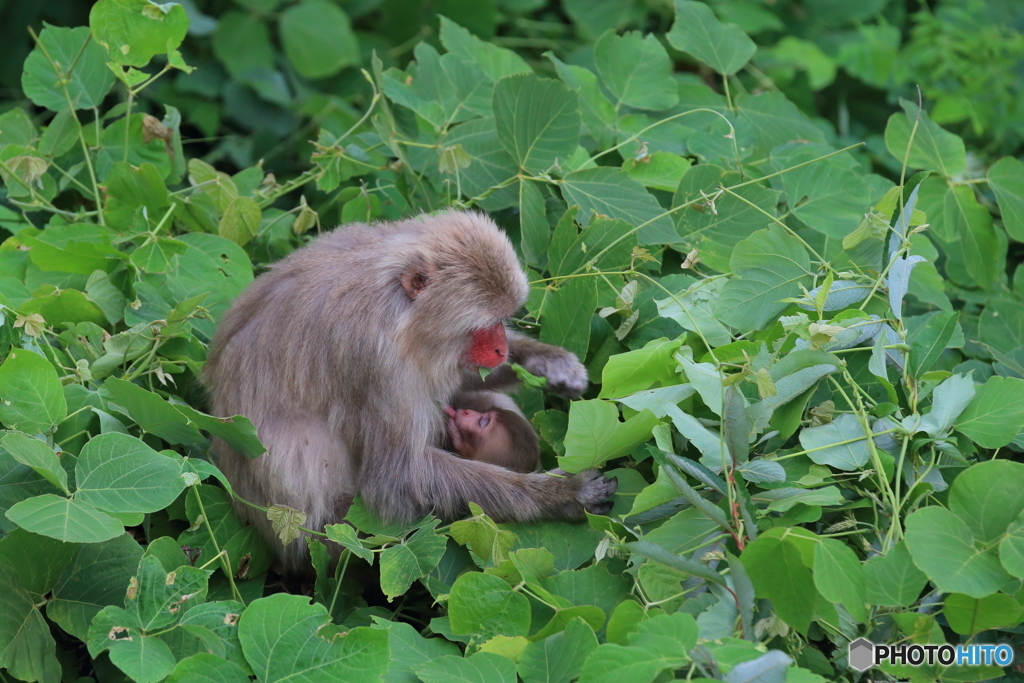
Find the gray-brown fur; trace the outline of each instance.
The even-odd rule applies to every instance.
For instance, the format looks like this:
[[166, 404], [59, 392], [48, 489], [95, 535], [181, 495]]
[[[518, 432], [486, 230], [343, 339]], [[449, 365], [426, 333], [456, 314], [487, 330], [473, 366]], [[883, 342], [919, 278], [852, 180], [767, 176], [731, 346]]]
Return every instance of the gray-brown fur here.
[[[545, 518], [582, 518], [584, 510], [604, 511], [615, 484], [593, 471], [564, 477], [540, 473], [524, 474], [461, 458], [434, 446], [443, 440], [443, 414], [438, 408], [455, 396], [466, 375], [460, 363], [468, 349], [469, 335], [509, 317], [523, 304], [529, 288], [507, 238], [484, 215], [452, 212], [387, 224], [344, 226], [313, 241], [260, 276], [240, 295], [219, 325], [204, 372], [215, 415], [244, 414], [252, 419], [268, 452], [250, 461], [215, 439], [220, 466], [240, 496], [261, 505], [284, 504], [307, 513], [306, 526], [317, 529], [341, 520], [356, 493], [386, 520], [411, 520], [431, 511], [447, 519], [459, 518], [475, 501], [497, 520], [525, 522]], [[555, 377], [586, 377], [577, 359], [564, 350], [513, 336], [509, 339], [510, 355], [529, 368], [534, 356], [562, 359], [543, 362]], [[282, 560], [289, 570], [307, 566], [305, 542], [290, 544]], [[278, 544], [263, 513], [241, 505], [238, 512], [257, 525], [272, 543]]]

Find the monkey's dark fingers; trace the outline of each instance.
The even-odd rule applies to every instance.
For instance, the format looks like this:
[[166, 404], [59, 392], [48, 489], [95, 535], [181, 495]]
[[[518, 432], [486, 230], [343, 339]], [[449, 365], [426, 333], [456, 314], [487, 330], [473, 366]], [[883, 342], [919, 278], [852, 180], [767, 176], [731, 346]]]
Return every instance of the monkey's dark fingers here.
[[574, 354], [563, 349], [556, 349], [557, 355], [534, 356], [523, 362], [523, 366], [534, 375], [545, 377], [548, 381], [548, 389], [567, 398], [578, 398], [587, 389], [589, 382], [587, 370]]
[[[607, 479], [596, 470], [588, 470], [579, 474], [580, 488], [577, 497], [578, 502], [582, 505], [585, 510], [590, 511], [594, 514], [604, 514], [611, 509], [611, 503], [607, 500], [617, 489], [617, 478]], [[594, 512], [602, 507], [606, 502], [609, 506], [602, 512]]]
[[586, 511], [593, 515], [606, 515], [613, 509], [613, 502], [609, 501], [598, 503], [587, 507]]

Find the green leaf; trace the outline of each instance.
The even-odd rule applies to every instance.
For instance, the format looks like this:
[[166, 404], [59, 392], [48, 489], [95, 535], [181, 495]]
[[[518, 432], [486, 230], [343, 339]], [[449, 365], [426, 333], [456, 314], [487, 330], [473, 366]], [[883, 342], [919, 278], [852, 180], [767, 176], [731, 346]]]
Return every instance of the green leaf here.
[[825, 141], [822, 130], [816, 125], [780, 92], [772, 91], [753, 95], [741, 94], [735, 100], [739, 108], [739, 119], [740, 131], [746, 125], [754, 130], [757, 142], [753, 152], [760, 152], [766, 155], [779, 145], [798, 140], [821, 143]]
[[147, 226], [151, 229], [155, 229], [170, 205], [169, 196], [160, 171], [152, 163], [143, 163], [136, 169], [126, 162], [117, 161], [106, 178], [107, 198], [105, 213], [109, 226], [117, 230], [126, 231], [132, 227], [137, 211], [143, 208]]
[[166, 683], [197, 683], [201, 681], [205, 683], [248, 683], [250, 679], [244, 670], [238, 665], [232, 662], [208, 653], [199, 653], [179, 661], [169, 676], [165, 679]]
[[582, 218], [588, 218], [592, 213], [622, 219], [634, 227], [639, 227], [637, 234], [640, 245], [657, 244], [671, 244], [679, 241], [679, 235], [675, 231], [672, 219], [665, 212], [654, 197], [647, 192], [642, 185], [618, 169], [609, 167], [596, 167], [573, 172], [566, 175], [560, 186], [568, 203], [580, 205]]
[[64, 108], [56, 114], [42, 134], [39, 143], [39, 153], [49, 156], [59, 157], [71, 150], [78, 141], [78, 136], [81, 130], [81, 126], [74, 112]]
[[765, 533], [747, 547], [740, 558], [753, 583], [757, 596], [771, 600], [777, 615], [792, 627], [801, 632], [806, 632], [813, 618], [817, 590], [810, 590], [814, 583], [810, 570], [805, 565], [799, 546], [792, 540]]
[[727, 186], [739, 184], [742, 180], [739, 175], [707, 164], [699, 164], [688, 171], [683, 177], [673, 199], [674, 208], [692, 202], [690, 207], [675, 213], [677, 229], [682, 238], [683, 252], [697, 247], [702, 261], [712, 268], [721, 272], [729, 272], [729, 259], [737, 244], [757, 230], [762, 228], [777, 214], [778, 192], [757, 184], [740, 187], [734, 190], [738, 197], [726, 193], [714, 202], [714, 211], [703, 198], [701, 191], [706, 193], [719, 185]]
[[45, 494], [21, 501], [10, 508], [6, 514], [7, 518], [28, 531], [63, 541], [81, 543], [96, 543], [109, 540], [123, 533], [124, 528], [121, 522], [84, 501], [64, 498], [53, 494]]
[[416, 669], [417, 678], [425, 683], [517, 683], [515, 664], [507, 658], [490, 652], [479, 652], [466, 658], [450, 655], [441, 657], [431, 661]]
[[866, 623], [869, 617], [866, 606], [866, 577], [861, 563], [851, 548], [840, 540], [824, 538], [816, 545], [814, 556], [814, 577], [815, 585], [823, 597], [830, 602], [842, 604], [855, 620], [861, 623]]
[[581, 122], [576, 93], [557, 81], [539, 78], [532, 73], [508, 76], [495, 83], [492, 102], [498, 139], [521, 169], [534, 173], [544, 173], [558, 161], [564, 162], [577, 147]]
[[975, 539], [967, 525], [958, 517], [944, 508], [935, 506], [917, 510], [906, 519], [906, 540], [915, 564], [932, 580], [940, 591], [962, 593], [977, 598], [982, 598], [999, 590], [1009, 578], [1001, 566], [994, 550], [979, 551], [975, 546]]
[[[829, 237], [840, 239], [853, 232], [858, 226], [869, 208], [872, 197], [870, 188], [854, 162], [846, 163], [842, 157], [833, 157], [786, 172], [781, 178], [786, 194], [786, 199], [794, 214], [808, 226]], [[833, 151], [827, 144], [791, 143], [772, 151], [772, 165], [780, 171], [825, 155]]]
[[737, 244], [730, 259], [730, 266], [735, 276], [725, 287], [715, 310], [719, 321], [742, 330], [763, 329], [776, 320], [788, 304], [781, 300], [799, 295], [799, 283], [807, 281], [810, 264], [808, 254], [798, 239], [776, 228], [757, 231]]
[[652, 412], [645, 410], [624, 422], [619, 422], [618, 409], [613, 403], [601, 400], [574, 401], [570, 408], [568, 429], [565, 439], [566, 455], [558, 458], [559, 467], [570, 472], [577, 472], [600, 465], [607, 461], [630, 453], [634, 448], [650, 439], [651, 431], [659, 421]]
[[119, 64], [138, 67], [145, 66], [154, 55], [169, 53], [179, 47], [187, 32], [189, 21], [184, 7], [175, 3], [158, 4], [145, 0], [99, 0], [90, 10], [90, 24], [95, 40], [106, 48], [110, 59]]
[[565, 64], [553, 54], [549, 52], [545, 54], [553, 63], [560, 80], [578, 93], [582, 123], [587, 133], [596, 140], [602, 149], [612, 146], [614, 139], [614, 128], [617, 122], [615, 109], [604, 94], [596, 76], [592, 71], [580, 66]]
[[551, 229], [547, 220], [543, 194], [535, 183], [523, 181], [519, 183], [519, 191], [521, 249], [528, 264], [542, 264], [546, 259], [546, 253], [551, 236]]
[[995, 230], [990, 212], [978, 202], [971, 188], [963, 185], [951, 185], [939, 178], [932, 177], [924, 180], [921, 186], [919, 208], [926, 213], [935, 235], [942, 243], [947, 253], [965, 268], [970, 278], [981, 287], [990, 287], [997, 279], [999, 268], [994, 267], [993, 261], [999, 262], [1003, 256], [999, 253], [1005, 249]]
[[155, 683], [165, 678], [175, 667], [175, 658], [168, 645], [160, 638], [144, 635], [135, 616], [120, 608], [111, 606], [104, 609], [96, 617], [90, 626], [88, 643], [90, 653], [95, 657], [105, 650], [109, 650], [110, 661], [133, 680], [139, 683]]
[[627, 159], [623, 164], [622, 169], [631, 178], [639, 182], [645, 186], [669, 192], [675, 192], [678, 187], [683, 176], [691, 166], [691, 160], [665, 152], [656, 152], [648, 156], [638, 159]]
[[[88, 27], [65, 28], [45, 25], [39, 36], [39, 43], [25, 60], [21, 83], [25, 95], [37, 105], [58, 112], [69, 110], [69, 99], [73, 109], [89, 109], [99, 106], [114, 83], [115, 77], [106, 66], [107, 56], [102, 46], [92, 41]], [[47, 53], [61, 71], [58, 75], [47, 58]], [[62, 75], [66, 81], [67, 97], [60, 85]], [[69, 75], [63, 71], [73, 66]]]
[[908, 372], [911, 377], [917, 378], [929, 370], [943, 352], [956, 330], [959, 317], [959, 313], [954, 311], [941, 311], [932, 315], [922, 323], [912, 327], [907, 337], [907, 341], [911, 348], [908, 364]]
[[[232, 574], [239, 578], [258, 576], [267, 569], [272, 559], [271, 554], [262, 537], [253, 526], [245, 524], [234, 511], [230, 494], [222, 488], [209, 485], [192, 486], [186, 495], [185, 511], [192, 527], [179, 535], [176, 557], [183, 557], [180, 546], [188, 545], [199, 551], [197, 564], [204, 564], [210, 560], [221, 550], [227, 553]], [[174, 569], [178, 564], [171, 563], [166, 569]], [[217, 568], [222, 567], [219, 563], [211, 566]]]
[[447, 50], [464, 61], [480, 65], [491, 81], [497, 81], [509, 75], [524, 73], [532, 74], [532, 70], [520, 56], [513, 51], [482, 40], [443, 15], [440, 19], [440, 40]]
[[185, 481], [181, 475], [181, 461], [158, 453], [140, 440], [125, 434], [110, 432], [93, 437], [81, 450], [76, 468], [76, 500], [92, 504], [110, 512], [156, 512], [173, 502], [185, 487]]
[[76, 546], [32, 533], [20, 528], [16, 528], [0, 540], [0, 563], [14, 570], [18, 576], [20, 586], [31, 593], [41, 597], [46, 596], [52, 589], [74, 555]]
[[61, 466], [56, 454], [45, 442], [18, 432], [8, 432], [0, 441], [0, 446], [19, 462], [30, 467], [48, 481], [62, 490], [66, 495], [70, 495], [68, 488], [67, 474]]
[[607, 362], [602, 373], [602, 384], [599, 398], [621, 398], [645, 390], [655, 384], [669, 386], [680, 380], [674, 368], [673, 355], [680, 346], [681, 340], [670, 341], [656, 340], [647, 344], [644, 348], [614, 355]]
[[31, 433], [47, 430], [63, 421], [67, 414], [67, 406], [63, 391], [55, 369], [44, 357], [30, 351], [14, 349], [0, 367], [0, 421], [9, 428]]
[[692, 615], [678, 612], [673, 614], [660, 614], [640, 623], [636, 632], [630, 635], [628, 648], [611, 642], [598, 646], [584, 664], [579, 683], [621, 683], [625, 681], [640, 683], [653, 681], [661, 671], [680, 667], [689, 660], [689, 652], [696, 644], [699, 630]]
[[262, 214], [261, 210], [257, 202], [249, 197], [237, 197], [229, 203], [218, 225], [218, 234], [234, 242], [240, 246], [244, 246], [258, 233]]
[[276, 73], [275, 51], [271, 43], [269, 30], [265, 21], [257, 14], [238, 11], [227, 11], [220, 16], [212, 39], [213, 52], [217, 59], [234, 78], [250, 84], [265, 95], [271, 95], [270, 100], [274, 101], [273, 94], [274, 90], [270, 84]]
[[446, 537], [437, 534], [436, 529], [441, 520], [434, 519], [403, 541], [384, 550], [380, 555], [381, 589], [390, 601], [405, 593], [415, 580], [427, 575], [437, 566], [446, 550]]
[[1007, 527], [1005, 535], [999, 543], [999, 550], [1000, 560], [1004, 568], [1012, 575], [1017, 578], [1024, 578], [1024, 512]]
[[801, 446], [806, 450], [817, 449], [806, 454], [812, 461], [821, 465], [828, 465], [844, 471], [854, 471], [864, 466], [870, 458], [869, 448], [863, 427], [855, 415], [844, 413], [828, 424], [801, 430], [799, 437]]
[[737, 26], [720, 22], [709, 7], [704, 3], [687, 0], [675, 0], [675, 20], [671, 29], [666, 35], [668, 42], [675, 48], [689, 53], [712, 68], [720, 74], [728, 76], [734, 74], [748, 62], [757, 49], [753, 41]]
[[728, 329], [720, 323], [714, 315], [714, 311], [721, 297], [722, 292], [727, 283], [724, 278], [699, 280], [691, 285], [683, 292], [675, 293], [673, 297], [655, 300], [659, 316], [670, 318], [684, 329], [697, 332], [713, 347], [721, 346], [730, 342], [732, 337]]
[[617, 100], [616, 107], [623, 105], [648, 110], [665, 110], [678, 103], [678, 88], [672, 76], [672, 65], [664, 48], [655, 35], [649, 33], [645, 39], [639, 31], [630, 31], [621, 36], [611, 32], [606, 33], [594, 44], [594, 61], [604, 84]]
[[389, 683], [416, 683], [415, 672], [421, 665], [447, 655], [462, 655], [457, 645], [442, 638], [424, 638], [417, 630], [407, 623], [387, 620], [379, 617], [374, 617], [375, 627], [387, 631], [391, 656], [391, 660], [385, 680]]
[[206, 595], [208, 578], [212, 571], [189, 566], [180, 566], [171, 571], [165, 570], [157, 556], [146, 555], [140, 561], [135, 578], [136, 582], [129, 591], [125, 600], [125, 611], [134, 618], [143, 630], [149, 631], [166, 627], [177, 622], [181, 615], [191, 607], [204, 602]]
[[330, 625], [330, 617], [322, 604], [310, 604], [307, 597], [295, 595], [277, 594], [250, 602], [239, 622], [239, 638], [246, 659], [261, 682], [268, 683], [285, 680], [301, 683], [335, 682], [342, 683], [368, 683], [378, 681], [387, 669], [390, 658], [387, 631], [366, 628], [343, 630]]
[[563, 631], [530, 643], [523, 652], [518, 661], [518, 673], [525, 683], [569, 683], [581, 673], [585, 661], [598, 646], [598, 642], [593, 630], [582, 618], [576, 617], [567, 623]]
[[998, 201], [1005, 229], [1015, 241], [1024, 241], [1024, 162], [1012, 157], [1003, 157], [989, 168], [987, 175], [990, 186], [994, 192]]
[[55, 642], [45, 619], [35, 605], [37, 599], [21, 586], [17, 574], [13, 568], [0, 563], [0, 613], [3, 617], [0, 621], [0, 664], [11, 676], [28, 681], [59, 681], [61, 677], [61, 667], [55, 655]]
[[866, 598], [869, 604], [890, 607], [907, 607], [916, 602], [928, 580], [927, 576], [914, 565], [906, 542], [901, 542], [885, 555], [871, 558], [863, 565], [866, 579]]
[[1007, 444], [1024, 428], [1024, 381], [1018, 378], [993, 376], [988, 379], [985, 384], [977, 387], [975, 397], [956, 421], [955, 428], [983, 447], [988, 448], [998, 448]]
[[961, 594], [955, 593], [946, 596], [943, 605], [943, 613], [948, 620], [950, 628], [956, 633], [967, 636], [972, 636], [986, 630], [1018, 626], [1024, 618], [1024, 609], [1011, 596], [999, 593], [978, 599]]
[[280, 17], [279, 29], [285, 54], [298, 73], [306, 78], [317, 79], [332, 76], [344, 67], [360, 63], [359, 46], [348, 17], [337, 5], [327, 0], [304, 0], [288, 8]]
[[589, 344], [591, 329], [591, 319], [597, 305], [596, 279], [589, 277], [577, 277], [566, 280], [560, 288], [548, 294], [542, 320], [544, 325], [541, 331], [540, 339], [545, 342], [566, 348], [580, 357], [585, 357]]
[[104, 542], [81, 544], [75, 547], [74, 557], [53, 589], [53, 598], [47, 605], [47, 616], [56, 622], [67, 632], [84, 641], [88, 639], [89, 625], [102, 608], [111, 605], [122, 607], [124, 603], [125, 590], [136, 571], [144, 550], [127, 532], [122, 534]]
[[[886, 147], [899, 163], [905, 158], [909, 147], [908, 165], [913, 168], [934, 171], [948, 178], [961, 175], [966, 167], [966, 154], [963, 140], [958, 136], [943, 129], [931, 120], [927, 112], [920, 110], [915, 103], [901, 99], [900, 102], [905, 114], [896, 113], [889, 118], [885, 132]], [[910, 139], [911, 131], [919, 115], [920, 117], [912, 144]]]
[[[976, 539], [986, 544], [993, 544], [1001, 538], [1024, 510], [1024, 500], [1013, 493], [1024, 484], [1024, 464], [1003, 460], [990, 460], [971, 466], [956, 478], [949, 493], [949, 509], [967, 524]], [[1023, 380], [1014, 381], [1024, 384]]]
[[451, 628], [456, 635], [477, 635], [485, 639], [495, 635], [524, 636], [528, 635], [531, 618], [529, 601], [524, 595], [512, 591], [508, 583], [498, 577], [474, 572], [470, 572], [461, 575], [451, 588], [448, 605]]
[[[471, 164], [461, 176], [463, 193], [468, 196], [477, 196], [506, 181], [515, 176], [519, 170], [516, 163], [498, 140], [494, 119], [489, 117], [468, 121], [453, 128], [445, 140], [447, 145], [462, 145], [463, 149], [471, 158]], [[518, 193], [515, 185], [495, 191], [480, 202], [480, 206], [490, 211], [513, 206], [518, 202]]]
[[364, 546], [358, 537], [358, 533], [355, 528], [347, 524], [340, 524], [326, 524], [325, 531], [331, 540], [338, 543], [369, 564], [373, 564], [374, 553], [368, 548]]

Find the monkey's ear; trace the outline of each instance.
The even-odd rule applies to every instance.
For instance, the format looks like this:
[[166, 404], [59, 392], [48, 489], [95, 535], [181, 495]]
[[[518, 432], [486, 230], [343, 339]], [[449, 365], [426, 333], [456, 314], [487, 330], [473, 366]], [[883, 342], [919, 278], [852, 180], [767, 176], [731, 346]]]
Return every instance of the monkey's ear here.
[[408, 265], [402, 273], [400, 280], [403, 289], [411, 301], [414, 300], [426, 290], [431, 281], [433, 269], [424, 257], [418, 257]]

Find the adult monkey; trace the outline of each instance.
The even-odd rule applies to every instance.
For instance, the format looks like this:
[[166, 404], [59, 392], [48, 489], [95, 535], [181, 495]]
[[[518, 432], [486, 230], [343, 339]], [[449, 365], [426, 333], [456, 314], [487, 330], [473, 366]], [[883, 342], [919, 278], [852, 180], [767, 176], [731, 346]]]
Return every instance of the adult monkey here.
[[[525, 474], [462, 458], [432, 445], [443, 442], [444, 406], [462, 387], [479, 388], [478, 367], [498, 367], [508, 356], [564, 393], [577, 396], [586, 386], [586, 372], [571, 352], [506, 332], [503, 324], [526, 300], [529, 286], [509, 241], [485, 215], [452, 212], [371, 226], [353, 224], [324, 235], [281, 261], [247, 287], [226, 313], [213, 340], [204, 373], [215, 415], [243, 414], [251, 418], [268, 453], [250, 461], [215, 439], [220, 466], [241, 497], [261, 505], [284, 504], [307, 513], [306, 526], [317, 529], [343, 518], [355, 493], [384, 519], [410, 521], [430, 511], [450, 520], [466, 513], [472, 500], [500, 522], [582, 518], [584, 511], [605, 513], [617, 483], [592, 470], [575, 475]], [[303, 570], [309, 563], [304, 543], [291, 544], [281, 556], [285, 570]], [[271, 543], [281, 548], [266, 518], [253, 508], [238, 505], [239, 514], [256, 524]], [[493, 387], [509, 381], [507, 369], [494, 372]]]

